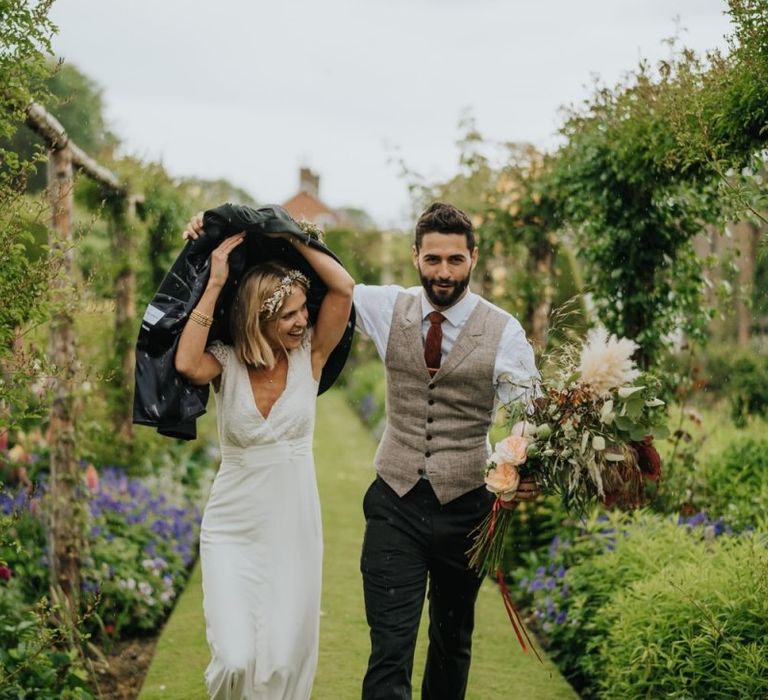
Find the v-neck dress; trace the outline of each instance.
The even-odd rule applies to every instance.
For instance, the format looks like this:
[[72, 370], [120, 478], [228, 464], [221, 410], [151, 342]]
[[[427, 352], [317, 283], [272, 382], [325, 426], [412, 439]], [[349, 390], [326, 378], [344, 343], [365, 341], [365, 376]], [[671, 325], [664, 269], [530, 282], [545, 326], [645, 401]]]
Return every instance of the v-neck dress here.
[[309, 341], [289, 353], [286, 387], [265, 419], [257, 408], [247, 371], [230, 346], [216, 343], [207, 348], [224, 367], [215, 393], [222, 460], [203, 515], [200, 543], [206, 630], [212, 658], [205, 675], [210, 697], [219, 700], [309, 700], [317, 662], [322, 564], [322, 537], [320, 509], [312, 450], [317, 384], [313, 377]]

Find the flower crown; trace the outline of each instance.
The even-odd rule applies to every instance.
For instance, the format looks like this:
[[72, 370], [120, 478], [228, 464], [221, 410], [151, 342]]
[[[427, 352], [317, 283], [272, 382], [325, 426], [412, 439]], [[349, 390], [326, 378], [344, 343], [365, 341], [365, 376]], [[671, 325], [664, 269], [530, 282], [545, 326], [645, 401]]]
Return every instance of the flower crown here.
[[297, 282], [301, 284], [308, 290], [310, 285], [309, 279], [304, 274], [299, 271], [294, 269], [289, 271], [280, 281], [276, 289], [262, 304], [259, 311], [260, 314], [264, 314], [268, 317], [273, 316], [277, 310], [281, 307], [286, 297], [290, 295], [292, 287]]

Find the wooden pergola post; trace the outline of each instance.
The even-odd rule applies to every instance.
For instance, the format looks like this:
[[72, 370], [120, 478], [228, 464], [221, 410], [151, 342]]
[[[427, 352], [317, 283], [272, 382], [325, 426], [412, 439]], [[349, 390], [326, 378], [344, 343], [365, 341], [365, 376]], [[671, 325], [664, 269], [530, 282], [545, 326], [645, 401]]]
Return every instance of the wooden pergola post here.
[[112, 239], [113, 247], [113, 257], [116, 269], [115, 284], [115, 351], [120, 364], [116, 368], [117, 375], [114, 379], [114, 383], [119, 389], [123, 399], [116, 411], [115, 420], [117, 432], [129, 447], [133, 432], [132, 413], [133, 373], [135, 362], [136, 309], [135, 304], [135, 242], [134, 229], [136, 218], [136, 205], [140, 198], [136, 196], [122, 197], [114, 214]]
[[[50, 336], [50, 357], [55, 368], [49, 434], [50, 454], [50, 531], [51, 585], [54, 592], [61, 590], [69, 607], [69, 620], [77, 609], [79, 599], [81, 554], [85, 545], [85, 500], [82, 492], [83, 484], [76, 458], [75, 445], [75, 386], [77, 362], [71, 287], [74, 274], [73, 217], [73, 192], [75, 167], [103, 186], [119, 204], [121, 225], [117, 225], [115, 246], [127, 262], [119, 268], [116, 284], [116, 332], [119, 348], [127, 347], [121, 357], [120, 386], [126, 389], [125, 396], [130, 397], [130, 382], [133, 366], [133, 345], [126, 340], [133, 334], [135, 314], [131, 221], [131, 214], [124, 209], [126, 202], [130, 209], [136, 198], [130, 198], [115, 175], [98, 163], [71, 141], [62, 125], [40, 105], [32, 104], [27, 108], [27, 125], [43, 138], [49, 148], [48, 191], [51, 212], [50, 251], [60, 262], [60, 272], [54, 279], [51, 289], [54, 305]], [[130, 438], [130, 412], [126, 429], [122, 426], [120, 432]], [[130, 398], [124, 402], [130, 407]]]
[[51, 224], [49, 238], [51, 253], [59, 259], [60, 273], [53, 278], [51, 286], [54, 308], [49, 341], [49, 355], [55, 368], [49, 432], [50, 456], [50, 492], [51, 516], [50, 539], [51, 582], [62, 589], [72, 609], [76, 611], [80, 588], [80, 554], [82, 550], [83, 528], [81, 497], [78, 491], [81, 480], [75, 456], [74, 381], [76, 362], [75, 333], [72, 307], [67, 299], [74, 266], [74, 251], [72, 243], [74, 174], [72, 153], [68, 147], [50, 149], [48, 167], [48, 193], [51, 210]]

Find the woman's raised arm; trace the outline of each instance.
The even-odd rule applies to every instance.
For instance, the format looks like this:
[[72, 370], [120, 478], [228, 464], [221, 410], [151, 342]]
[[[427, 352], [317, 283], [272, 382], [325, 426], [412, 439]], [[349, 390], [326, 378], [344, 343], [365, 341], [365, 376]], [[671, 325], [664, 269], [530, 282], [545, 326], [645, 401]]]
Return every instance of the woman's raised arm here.
[[193, 384], [206, 384], [221, 374], [222, 366], [216, 358], [205, 350], [216, 302], [228, 276], [228, 257], [231, 251], [243, 241], [246, 234], [242, 233], [225, 239], [213, 252], [211, 258], [211, 269], [207, 287], [194, 310], [192, 311], [180, 337], [174, 360], [176, 371]]

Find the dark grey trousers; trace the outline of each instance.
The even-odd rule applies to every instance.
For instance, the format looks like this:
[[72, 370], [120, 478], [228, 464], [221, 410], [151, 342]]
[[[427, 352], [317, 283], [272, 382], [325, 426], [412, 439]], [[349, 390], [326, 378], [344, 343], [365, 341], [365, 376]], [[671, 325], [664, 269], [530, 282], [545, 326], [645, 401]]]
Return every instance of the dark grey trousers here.
[[422, 688], [422, 700], [462, 700], [465, 695], [470, 662], [475, 603], [481, 580], [468, 566], [467, 552], [472, 542], [470, 533], [487, 516], [494, 498], [483, 486], [441, 506], [428, 481], [422, 480], [401, 499], [382, 479], [377, 478], [366, 493], [363, 505], [367, 523], [361, 560], [367, 620], [369, 625], [372, 649], [362, 691], [362, 700], [410, 700], [414, 649], [427, 586], [429, 603], [429, 644]]

